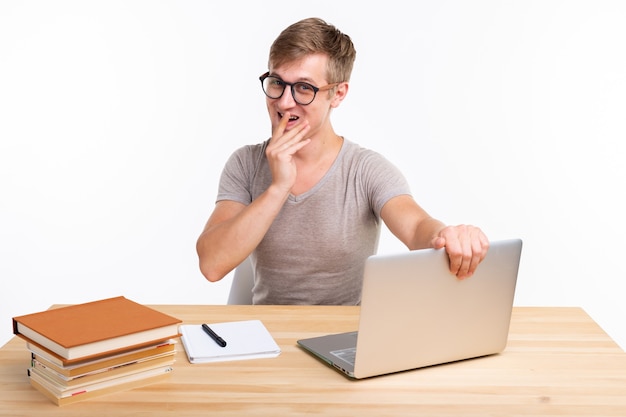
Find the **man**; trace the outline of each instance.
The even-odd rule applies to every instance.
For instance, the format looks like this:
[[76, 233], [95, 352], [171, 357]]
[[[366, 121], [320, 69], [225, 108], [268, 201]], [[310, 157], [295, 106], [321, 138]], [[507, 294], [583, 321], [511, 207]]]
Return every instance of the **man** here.
[[261, 144], [242, 147], [233, 153], [222, 172], [216, 206], [197, 242], [201, 273], [210, 281], [220, 280], [251, 254], [255, 273], [254, 304], [356, 304], [360, 302], [362, 276], [365, 258], [375, 253], [382, 219], [391, 232], [411, 250], [423, 248], [445, 248], [450, 259], [450, 271], [460, 279], [469, 278], [486, 254], [490, 243], [479, 228], [467, 225], [447, 226], [427, 214], [412, 198], [408, 184], [400, 172], [382, 156], [336, 134], [330, 121], [331, 111], [339, 106], [348, 93], [350, 76], [356, 53], [350, 37], [320, 19], [312, 18], [300, 21], [286, 28], [272, 44], [269, 56], [269, 71], [260, 77], [272, 128], [272, 137]]

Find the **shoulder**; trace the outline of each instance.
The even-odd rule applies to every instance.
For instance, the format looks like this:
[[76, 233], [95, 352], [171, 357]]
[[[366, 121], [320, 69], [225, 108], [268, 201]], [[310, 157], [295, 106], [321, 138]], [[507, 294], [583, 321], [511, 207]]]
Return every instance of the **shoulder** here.
[[362, 146], [354, 142], [344, 139], [344, 145], [345, 149], [344, 156], [347, 160], [351, 161], [352, 164], [356, 164], [363, 168], [371, 169], [372, 168], [390, 168], [394, 166], [384, 155], [374, 150]]
[[270, 140], [267, 140], [261, 143], [245, 145], [238, 148], [232, 153], [232, 156], [235, 156], [241, 159], [252, 158], [254, 159], [260, 155], [264, 155], [267, 144]]
[[230, 167], [234, 166], [238, 168], [245, 166], [258, 166], [259, 162], [265, 157], [265, 151], [268, 141], [265, 141], [260, 143], [242, 146], [233, 151], [226, 164], [226, 167]]

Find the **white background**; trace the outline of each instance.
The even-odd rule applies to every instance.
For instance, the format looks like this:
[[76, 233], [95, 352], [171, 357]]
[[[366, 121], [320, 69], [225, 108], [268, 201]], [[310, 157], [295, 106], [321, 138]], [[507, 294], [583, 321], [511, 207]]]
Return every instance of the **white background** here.
[[[84, 302], [118, 295], [149, 304], [222, 304], [226, 299], [231, 277], [211, 284], [199, 274], [194, 244], [213, 206], [221, 167], [234, 148], [267, 139], [270, 129], [258, 76], [265, 71], [269, 44], [286, 25], [305, 17], [320, 16], [352, 36], [358, 52], [349, 95], [332, 117], [339, 134], [382, 153], [406, 173], [418, 202], [443, 222], [479, 224], [492, 239], [522, 237], [524, 245], [515, 305], [582, 306], [622, 347], [626, 347], [624, 182], [626, 141], [626, 3], [622, 1], [500, 1], [318, 1], [314, 2], [208, 1], [56, 1], [0, 0], [0, 324], [0, 343], [11, 338], [11, 317], [48, 308], [51, 304]], [[379, 252], [405, 249], [384, 230]]]

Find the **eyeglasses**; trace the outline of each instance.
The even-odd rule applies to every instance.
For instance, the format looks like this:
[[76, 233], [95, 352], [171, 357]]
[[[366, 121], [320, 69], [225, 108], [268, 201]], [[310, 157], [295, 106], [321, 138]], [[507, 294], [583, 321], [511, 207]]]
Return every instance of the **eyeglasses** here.
[[309, 105], [315, 98], [317, 92], [321, 91], [328, 90], [340, 84], [341, 83], [334, 83], [321, 87], [317, 87], [305, 82], [288, 83], [277, 77], [271, 76], [267, 72], [259, 77], [262, 85], [262, 89], [268, 98], [275, 99], [281, 98], [287, 86], [290, 86], [292, 96], [296, 103], [303, 105]]

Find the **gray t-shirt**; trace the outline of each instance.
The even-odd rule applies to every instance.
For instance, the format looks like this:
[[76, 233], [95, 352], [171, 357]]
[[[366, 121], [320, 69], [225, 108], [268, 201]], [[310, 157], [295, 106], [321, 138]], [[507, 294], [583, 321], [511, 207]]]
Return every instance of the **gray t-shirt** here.
[[[254, 304], [301, 304], [356, 305], [360, 303], [362, 279], [365, 259], [376, 252], [380, 227], [380, 212], [384, 204], [395, 196], [411, 193], [408, 183], [398, 169], [381, 155], [349, 141], [345, 140], [336, 159], [324, 177], [310, 190], [298, 196], [290, 195], [273, 223], [251, 257], [255, 275], [253, 298]], [[248, 205], [269, 187], [272, 179], [265, 153], [267, 141], [261, 144], [244, 146], [233, 153], [227, 162], [221, 175], [217, 200], [232, 200]]]

